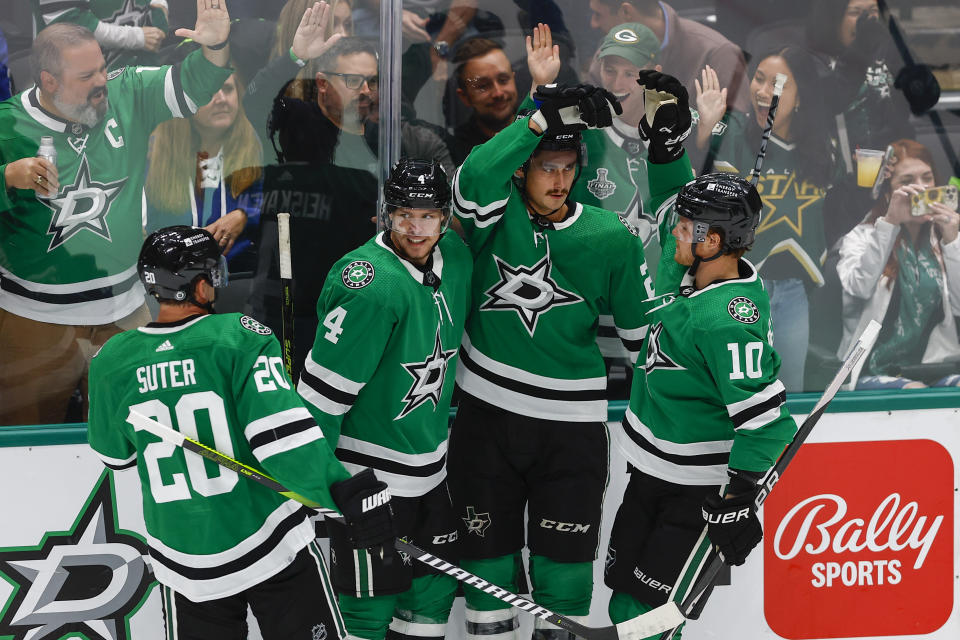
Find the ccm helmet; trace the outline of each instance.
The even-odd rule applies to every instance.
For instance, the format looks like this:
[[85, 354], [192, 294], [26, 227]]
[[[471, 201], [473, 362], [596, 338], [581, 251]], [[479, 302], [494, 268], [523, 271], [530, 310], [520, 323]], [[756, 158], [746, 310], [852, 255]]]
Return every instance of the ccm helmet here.
[[724, 238], [721, 254], [740, 249], [748, 249], [752, 246], [761, 214], [762, 202], [755, 186], [750, 182], [734, 174], [718, 172], [703, 175], [686, 184], [676, 196], [675, 213], [694, 222], [692, 243], [703, 243], [711, 227], [723, 230]]
[[162, 301], [190, 301], [212, 312], [212, 305], [202, 305], [193, 300], [193, 283], [198, 276], [205, 276], [213, 287], [222, 288], [227, 285], [228, 272], [225, 260], [214, 237], [205, 229], [186, 226], [172, 226], [155, 231], [144, 241], [137, 264], [139, 276], [149, 294]]
[[446, 229], [450, 220], [450, 209], [452, 194], [446, 173], [441, 164], [435, 160], [423, 160], [402, 158], [393, 168], [384, 185], [383, 201], [380, 213], [380, 222], [384, 229], [405, 232], [396, 223], [392, 214], [397, 208], [410, 209], [431, 209], [440, 210], [441, 218], [435, 232], [416, 235], [441, 235]]

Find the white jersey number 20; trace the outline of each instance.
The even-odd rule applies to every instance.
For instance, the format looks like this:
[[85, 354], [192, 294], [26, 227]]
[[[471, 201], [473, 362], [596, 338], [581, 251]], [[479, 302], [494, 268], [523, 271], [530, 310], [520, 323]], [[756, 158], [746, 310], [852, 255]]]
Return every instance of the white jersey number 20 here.
[[[185, 435], [199, 441], [195, 413], [206, 410], [213, 433], [214, 448], [233, 458], [234, 451], [229, 431], [224, 403], [221, 397], [211, 390], [182, 395], [174, 409], [177, 421], [172, 423], [170, 409], [162, 402], [156, 399], [134, 405], [128, 408], [163, 424], [172, 426]], [[165, 485], [159, 466], [159, 461], [173, 456], [178, 449], [174, 444], [163, 442], [152, 442], [145, 447], [142, 455], [147, 468], [151, 493], [155, 502], [160, 503], [190, 499], [191, 495], [184, 473], [175, 473], [170, 476], [172, 481]], [[207, 497], [232, 491], [238, 480], [238, 474], [234, 471], [220, 466], [218, 476], [209, 477], [202, 457], [190, 451], [183, 451], [190, 485], [197, 494]]]

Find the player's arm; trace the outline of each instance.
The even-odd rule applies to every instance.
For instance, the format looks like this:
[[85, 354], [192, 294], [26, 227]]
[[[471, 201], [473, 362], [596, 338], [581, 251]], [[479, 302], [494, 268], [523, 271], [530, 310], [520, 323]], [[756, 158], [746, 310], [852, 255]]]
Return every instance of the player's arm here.
[[[758, 330], [748, 330], [749, 324], [700, 330], [697, 346], [703, 354], [725, 404], [734, 432], [727, 473], [729, 480], [720, 494], [707, 496], [702, 507], [709, 539], [719, 549], [725, 563], [729, 565], [740, 565], [762, 538], [762, 527], [756, 514], [755, 502], [760, 478], [774, 463], [796, 432], [797, 426], [787, 410], [785, 388], [778, 378], [780, 358]], [[752, 325], [760, 326], [756, 305], [745, 297], [734, 297], [729, 304], [739, 306], [727, 311], [745, 320], [754, 319]]]
[[645, 301], [654, 295], [653, 284], [647, 270], [641, 238], [624, 229], [625, 233], [616, 234], [617, 249], [609, 248], [602, 257], [608, 264], [610, 279], [609, 301], [617, 333], [622, 343], [629, 353], [631, 362], [635, 364], [647, 332], [649, 320], [646, 313], [652, 306]]
[[327, 444], [323, 433], [295, 390], [283, 367], [280, 346], [275, 336], [258, 336], [251, 336], [250, 347], [237, 354], [233, 384], [237, 414], [244, 438], [263, 469], [288, 488], [326, 507], [337, 508], [330, 491], [331, 485], [351, 477]]
[[[333, 450], [336, 446], [344, 416], [349, 412], [363, 388], [375, 372], [395, 325], [393, 313], [375, 293], [373, 281], [376, 277], [375, 271], [368, 270], [369, 263], [360, 264], [356, 261], [348, 263], [341, 261], [331, 271], [318, 300], [317, 309], [319, 322], [313, 346], [306, 358], [297, 389], [312, 414], [324, 431]], [[350, 288], [345, 281], [354, 286], [362, 283], [371, 274], [370, 282], [357, 288]]]
[[39, 30], [56, 23], [71, 23], [83, 26], [90, 30], [100, 45], [105, 48], [118, 49], [144, 49], [145, 33], [142, 27], [134, 25], [117, 25], [102, 21], [90, 10], [90, 0], [35, 0], [38, 19], [37, 29]]
[[87, 436], [88, 443], [106, 467], [118, 471], [136, 466], [137, 458], [136, 448], [126, 434], [130, 428], [123, 420], [117, 418], [118, 414], [115, 404], [109, 396], [113, 386], [110, 380], [110, 372], [105, 366], [106, 358], [102, 355], [105, 350], [109, 351], [106, 346], [91, 360], [89, 371], [89, 412]]

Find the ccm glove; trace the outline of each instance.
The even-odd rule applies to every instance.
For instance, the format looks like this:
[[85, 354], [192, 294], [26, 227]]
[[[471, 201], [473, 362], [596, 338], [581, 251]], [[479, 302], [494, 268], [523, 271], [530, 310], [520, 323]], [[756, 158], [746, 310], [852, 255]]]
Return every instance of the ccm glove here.
[[622, 113], [622, 108], [616, 98], [607, 90], [585, 84], [569, 86], [550, 84], [538, 86], [533, 98], [538, 107], [539, 111], [533, 114], [532, 118], [545, 133], [549, 129], [553, 133], [576, 131], [588, 128], [603, 128], [611, 125], [613, 117]]
[[330, 492], [339, 510], [344, 516], [351, 547], [358, 549], [366, 549], [383, 545], [391, 545], [396, 535], [390, 494], [387, 484], [377, 479], [372, 469], [367, 468], [350, 478], [331, 485]]
[[640, 70], [638, 76], [637, 83], [644, 88], [645, 112], [639, 123], [639, 136], [648, 143], [648, 158], [652, 163], [665, 164], [678, 159], [683, 153], [683, 142], [689, 134], [692, 122], [688, 92], [680, 82], [672, 76], [653, 70]]
[[727, 471], [731, 477], [731, 481], [727, 488], [727, 498], [716, 495], [710, 495], [705, 499], [702, 509], [703, 516], [708, 526], [707, 532], [711, 542], [719, 549], [725, 564], [737, 566], [742, 565], [750, 552], [762, 539], [762, 527], [757, 516], [754, 502], [758, 491], [756, 480], [757, 474], [732, 469]]

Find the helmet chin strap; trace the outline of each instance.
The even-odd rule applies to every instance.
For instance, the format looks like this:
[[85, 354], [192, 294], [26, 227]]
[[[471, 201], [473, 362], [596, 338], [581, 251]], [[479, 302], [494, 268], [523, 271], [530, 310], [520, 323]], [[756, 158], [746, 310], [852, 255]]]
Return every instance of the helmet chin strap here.
[[702, 262], [710, 262], [717, 259], [723, 255], [724, 255], [722, 247], [711, 257], [703, 258], [697, 255], [696, 248], [699, 243], [691, 242], [691, 252], [694, 257], [693, 262], [689, 270], [690, 276], [695, 276], [697, 269]]
[[[187, 301], [202, 309], [206, 310], [210, 314], [215, 314], [216, 312], [214, 308], [216, 294], [216, 290], [214, 287], [214, 300], [205, 303], [201, 303], [195, 299], [192, 293], [186, 297], [186, 301]], [[208, 282], [204, 276], [199, 276], [204, 279], [202, 281]]]

